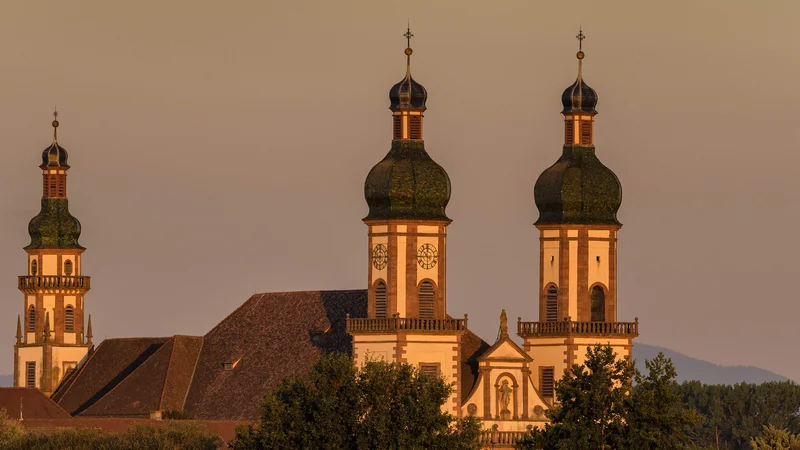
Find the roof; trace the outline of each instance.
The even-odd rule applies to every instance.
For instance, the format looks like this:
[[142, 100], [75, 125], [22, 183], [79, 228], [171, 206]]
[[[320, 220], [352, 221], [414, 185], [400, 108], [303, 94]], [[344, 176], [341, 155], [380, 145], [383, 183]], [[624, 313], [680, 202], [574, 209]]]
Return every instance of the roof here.
[[262, 399], [266, 392], [273, 389], [288, 375], [306, 373], [323, 353], [336, 352], [352, 353], [352, 341], [345, 329], [346, 314], [356, 317], [367, 317], [367, 290], [353, 290], [349, 291], [311, 291], [257, 294], [253, 296], [221, 322], [205, 336], [200, 358], [186, 403], [185, 409], [192, 417], [200, 419], [250, 419], [258, 416]]
[[10, 419], [70, 419], [70, 414], [38, 389], [34, 388], [0, 388], [0, 411], [4, 410]]
[[366, 179], [364, 188], [365, 198], [369, 208], [369, 215], [363, 220], [385, 220], [394, 219], [451, 221], [446, 215], [445, 210], [451, 195], [451, 181], [446, 171], [429, 156], [425, 149], [423, 141], [403, 140], [396, 140], [391, 143], [391, 148], [387, 155], [371, 169]]
[[73, 375], [64, 380], [53, 395], [53, 399], [63, 408], [72, 415], [80, 414], [117, 386], [169, 340], [169, 338], [122, 338], [104, 340], [75, 371]]
[[[264, 395], [288, 376], [305, 374], [324, 353], [352, 353], [352, 339], [346, 332], [346, 316], [367, 317], [367, 290], [311, 291], [255, 294], [223, 320], [203, 337], [192, 337], [107, 339], [100, 344], [81, 365], [62, 382], [52, 397], [68, 412], [81, 418], [102, 417], [147, 417], [155, 410], [183, 411], [189, 418], [207, 420], [252, 420], [258, 417]], [[468, 330], [462, 337], [462, 395], [469, 393], [477, 378], [477, 360], [490, 346]]]
[[29, 221], [28, 230], [31, 240], [30, 244], [24, 248], [27, 250], [34, 249], [85, 249], [78, 242], [81, 232], [81, 225], [79, 220], [69, 213], [68, 198], [42, 198], [40, 212]]

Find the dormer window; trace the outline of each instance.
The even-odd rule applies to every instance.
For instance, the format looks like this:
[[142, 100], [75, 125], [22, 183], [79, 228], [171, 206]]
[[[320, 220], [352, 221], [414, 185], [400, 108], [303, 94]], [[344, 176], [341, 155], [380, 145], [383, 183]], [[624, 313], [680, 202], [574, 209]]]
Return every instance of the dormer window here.
[[232, 370], [234, 366], [234, 363], [230, 362], [226, 362], [222, 364], [223, 368], [223, 370], [228, 371]]

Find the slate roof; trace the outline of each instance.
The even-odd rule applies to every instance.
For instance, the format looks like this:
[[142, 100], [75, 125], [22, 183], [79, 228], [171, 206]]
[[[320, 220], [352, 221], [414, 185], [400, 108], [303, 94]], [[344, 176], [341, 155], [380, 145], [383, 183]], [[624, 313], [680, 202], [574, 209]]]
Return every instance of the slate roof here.
[[[32, 419], [70, 419], [70, 414], [38, 389], [32, 388], [0, 388], [0, 411], [4, 410], [10, 419], [19, 419], [21, 415], [23, 420]], [[22, 410], [22, 416], [20, 413], [20, 407]]]
[[[323, 353], [352, 353], [352, 338], [345, 332], [346, 313], [353, 317], [367, 317], [367, 290], [311, 291], [255, 294], [203, 337], [177, 336], [166, 338], [109, 339], [102, 342], [82, 365], [66, 378], [52, 397], [68, 412], [79, 417], [147, 417], [154, 410], [184, 411], [190, 418], [206, 420], [251, 420], [258, 417], [263, 396], [288, 376], [307, 372]], [[462, 338], [462, 396], [468, 394], [477, 379], [477, 358], [490, 346], [468, 331]]]

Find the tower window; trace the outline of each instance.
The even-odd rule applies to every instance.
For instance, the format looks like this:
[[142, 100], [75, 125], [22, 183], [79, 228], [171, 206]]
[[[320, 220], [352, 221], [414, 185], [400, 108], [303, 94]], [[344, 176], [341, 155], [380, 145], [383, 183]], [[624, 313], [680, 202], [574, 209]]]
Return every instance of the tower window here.
[[434, 318], [434, 300], [435, 296], [434, 287], [432, 283], [428, 281], [423, 281], [419, 287], [419, 318]]
[[594, 286], [591, 291], [591, 321], [596, 322], [605, 322], [605, 292], [602, 287], [598, 286]]
[[36, 317], [36, 313], [35, 308], [32, 304], [28, 310], [28, 332], [35, 332]]
[[552, 285], [548, 287], [546, 294], [545, 315], [545, 320], [548, 322], [554, 322], [558, 320], [558, 290], [556, 286]]
[[375, 318], [385, 318], [387, 314], [387, 291], [386, 284], [381, 280], [377, 285], [375, 289]]
[[399, 140], [403, 138], [402, 121], [402, 117], [399, 115], [395, 115], [393, 118], [393, 140]]
[[36, 388], [36, 362], [26, 362], [26, 387], [31, 388]]
[[565, 122], [565, 145], [572, 145], [574, 142], [574, 122], [570, 116]]
[[581, 145], [592, 145], [592, 122], [589, 120], [583, 120], [580, 122], [581, 140]]
[[433, 363], [421, 363], [420, 366], [419, 372], [431, 378], [439, 378], [439, 364]]
[[422, 115], [414, 115], [409, 117], [409, 139], [422, 139]]
[[72, 305], [68, 305], [65, 309], [65, 332], [74, 332], [74, 310]]
[[31, 263], [31, 273], [34, 277], [35, 276], [37, 275], [38, 267], [37, 260], [34, 259]]
[[541, 382], [540, 384], [541, 388], [542, 396], [546, 398], [554, 398], [554, 386], [555, 382], [554, 377], [554, 367], [542, 367], [541, 370]]
[[67, 276], [71, 276], [73, 271], [73, 265], [72, 261], [68, 259], [68, 260], [65, 261], [64, 266], [64, 271]]

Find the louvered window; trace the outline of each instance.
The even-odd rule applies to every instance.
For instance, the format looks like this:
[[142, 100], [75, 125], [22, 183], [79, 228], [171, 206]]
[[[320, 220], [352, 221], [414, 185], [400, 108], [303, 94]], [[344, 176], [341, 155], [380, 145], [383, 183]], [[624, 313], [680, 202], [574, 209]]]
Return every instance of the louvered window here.
[[402, 116], [396, 115], [393, 118], [393, 140], [399, 140], [403, 138], [402, 127]]
[[31, 274], [35, 276], [36, 274], [37, 276], [38, 266], [38, 265], [36, 260], [33, 260], [31, 263]]
[[28, 310], [28, 332], [35, 332], [36, 316], [36, 312], [34, 306], [30, 306]]
[[385, 318], [387, 314], [387, 291], [385, 283], [381, 281], [377, 285], [375, 289], [375, 318]]
[[553, 322], [558, 320], [558, 290], [555, 286], [551, 285], [547, 290], [546, 297], [546, 322]]
[[73, 268], [73, 264], [71, 260], [66, 260], [64, 264], [64, 271], [67, 276], [71, 276], [72, 274]]
[[591, 321], [596, 322], [605, 322], [605, 291], [599, 286], [594, 286], [591, 291]]
[[419, 318], [434, 318], [434, 297], [435, 299], [434, 287], [431, 282], [425, 281], [419, 285]]
[[410, 123], [409, 138], [412, 139], [422, 139], [422, 116], [418, 115], [409, 116]]
[[74, 310], [72, 306], [68, 305], [65, 309], [65, 332], [74, 332]]
[[588, 120], [580, 121], [581, 141], [581, 145], [592, 145], [592, 122]]
[[554, 367], [543, 367], [541, 370], [541, 388], [542, 396], [546, 398], [554, 398]]
[[36, 388], [36, 362], [26, 362], [26, 387], [31, 388]]
[[439, 364], [421, 363], [420, 366], [420, 373], [432, 378], [436, 378], [439, 377]]
[[574, 122], [571, 117], [565, 121], [565, 145], [572, 145], [574, 142]]

